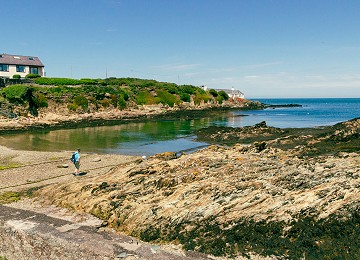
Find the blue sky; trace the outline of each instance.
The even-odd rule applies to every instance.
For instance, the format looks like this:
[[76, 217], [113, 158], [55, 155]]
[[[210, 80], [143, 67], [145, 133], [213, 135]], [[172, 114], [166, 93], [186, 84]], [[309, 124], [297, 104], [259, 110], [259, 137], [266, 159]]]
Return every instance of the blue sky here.
[[181, 84], [206, 85], [210, 88], [235, 88], [243, 91], [248, 98], [288, 97], [360, 97], [360, 1], [334, 0], [64, 0], [60, 1], [44, 0], [29, 1], [25, 0], [3, 0], [1, 10], [1, 29], [0, 52], [11, 54], [37, 56], [42, 60], [48, 77], [96, 78], [115, 77], [137, 77]]

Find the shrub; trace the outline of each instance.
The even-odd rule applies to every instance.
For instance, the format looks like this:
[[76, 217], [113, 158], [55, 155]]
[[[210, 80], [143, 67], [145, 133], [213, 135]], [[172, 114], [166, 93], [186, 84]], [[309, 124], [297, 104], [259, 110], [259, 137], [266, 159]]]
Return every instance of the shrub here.
[[119, 98], [116, 94], [112, 94], [111, 97], [111, 102], [114, 107], [117, 107], [119, 99]]
[[220, 104], [222, 104], [222, 103], [224, 99], [223, 97], [219, 95], [219, 96], [216, 97], [216, 101]]
[[67, 105], [69, 106], [67, 106], [70, 111], [76, 111], [78, 107], [78, 105], [73, 103], [69, 104]]
[[82, 83], [80, 80], [67, 78], [47, 78], [41, 77], [39, 78], [35, 78], [34, 80], [36, 84], [43, 85], [53, 85], [57, 86], [72, 85], [81, 85]]
[[25, 85], [14, 85], [4, 88], [1, 92], [1, 93], [4, 97], [13, 102], [16, 102], [23, 103], [26, 98], [27, 95], [29, 90], [29, 87]]
[[124, 109], [126, 107], [126, 103], [125, 99], [123, 95], [120, 95], [118, 100], [118, 104], [120, 109]]
[[79, 82], [80, 84], [87, 85], [95, 85], [99, 83], [99, 80], [94, 79], [82, 78], [84, 79], [80, 79]]
[[33, 100], [35, 107], [39, 108], [44, 107], [48, 107], [48, 104], [47, 99], [43, 93], [38, 93], [38, 94], [34, 96]]
[[209, 92], [213, 97], [217, 97], [218, 96], [218, 92], [214, 89], [210, 89]]
[[195, 94], [194, 99], [194, 103], [198, 105], [202, 102], [200, 101], [204, 101], [205, 103], [209, 101], [210, 99], [209, 93], [208, 95], [205, 91], [199, 91]]
[[105, 108], [106, 108], [110, 106], [110, 102], [106, 99], [102, 100], [101, 99], [100, 104]]
[[36, 78], [42, 77], [40, 75], [36, 74], [28, 74], [24, 77], [27, 78], [31, 78], [29, 79]]
[[180, 93], [186, 93], [190, 95], [192, 95], [196, 93], [196, 92], [199, 88], [196, 87], [191, 85], [184, 85], [179, 87], [180, 89]]
[[20, 79], [22, 77], [18, 74], [14, 74], [13, 77], [13, 79]]
[[136, 97], [136, 104], [141, 105], [146, 105], [155, 104], [155, 98], [147, 91], [140, 91]]
[[171, 107], [173, 107], [176, 102], [177, 104], [177, 100], [176, 96], [171, 94], [165, 90], [158, 90], [157, 92], [157, 96], [158, 95], [156, 99], [157, 101], [157, 103], [167, 104]]
[[180, 99], [185, 102], [190, 102], [191, 98], [191, 96], [189, 94], [185, 93], [184, 93], [180, 95]]
[[223, 90], [218, 92], [219, 96], [221, 96], [224, 100], [228, 100], [229, 98], [228, 94], [224, 91]]
[[88, 107], [88, 100], [82, 95], [77, 96], [75, 97], [74, 102], [77, 106], [81, 106], [83, 110], [87, 109]]

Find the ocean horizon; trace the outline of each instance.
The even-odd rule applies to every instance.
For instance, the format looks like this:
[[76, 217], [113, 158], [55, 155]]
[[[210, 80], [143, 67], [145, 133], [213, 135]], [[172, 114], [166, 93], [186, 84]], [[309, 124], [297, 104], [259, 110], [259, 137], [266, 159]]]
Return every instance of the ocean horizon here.
[[297, 104], [302, 106], [298, 107], [289, 107], [269, 108], [264, 110], [240, 111], [236, 114], [242, 114], [247, 116], [243, 123], [246, 125], [252, 125], [261, 121], [266, 121], [269, 126], [284, 128], [292, 128], [315, 127], [333, 125], [345, 121], [360, 117], [360, 98], [261, 98], [257, 99], [249, 99], [259, 101], [265, 104], [276, 105]]

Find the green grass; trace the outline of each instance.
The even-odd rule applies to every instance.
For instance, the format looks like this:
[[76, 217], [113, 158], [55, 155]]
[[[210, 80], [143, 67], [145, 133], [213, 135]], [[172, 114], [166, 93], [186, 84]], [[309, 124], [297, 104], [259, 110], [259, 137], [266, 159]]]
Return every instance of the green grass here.
[[[0, 194], [0, 204], [5, 204], [15, 202], [19, 200], [20, 200], [20, 193], [16, 192], [14, 192], [8, 191], [10, 192], [5, 192]], [[1, 260], [1, 257], [0, 259]]]
[[5, 157], [0, 157], [0, 170], [10, 169], [12, 168], [16, 168], [22, 165], [20, 164], [14, 163], [11, 156], [7, 156]]
[[[27, 197], [25, 198], [30, 198], [33, 196], [33, 192], [39, 189], [41, 187], [36, 187], [23, 191], [20, 192], [8, 191], [0, 193], [0, 204], [6, 204], [18, 201], [22, 198]], [[0, 259], [1, 260], [1, 257]]]

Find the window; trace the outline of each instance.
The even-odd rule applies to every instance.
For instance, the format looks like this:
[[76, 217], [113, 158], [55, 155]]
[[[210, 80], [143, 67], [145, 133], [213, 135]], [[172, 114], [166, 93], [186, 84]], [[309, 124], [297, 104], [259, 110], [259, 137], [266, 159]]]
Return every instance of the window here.
[[16, 65], [16, 72], [25, 72], [25, 66], [20, 65]]
[[9, 65], [1, 64], [0, 65], [0, 71], [9, 71]]
[[31, 67], [30, 70], [30, 74], [38, 74], [36, 75], [40, 74], [38, 72], [38, 68], [36, 67]]

